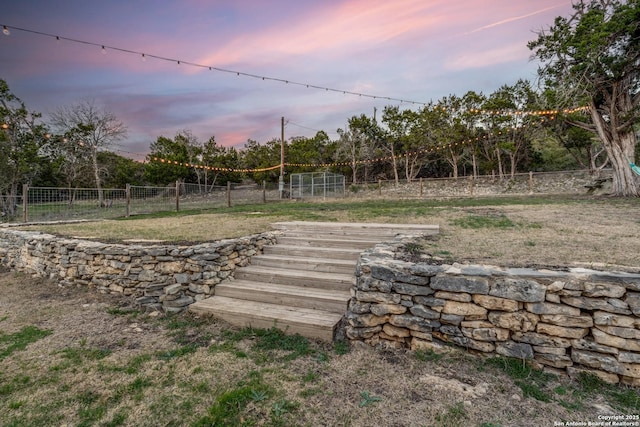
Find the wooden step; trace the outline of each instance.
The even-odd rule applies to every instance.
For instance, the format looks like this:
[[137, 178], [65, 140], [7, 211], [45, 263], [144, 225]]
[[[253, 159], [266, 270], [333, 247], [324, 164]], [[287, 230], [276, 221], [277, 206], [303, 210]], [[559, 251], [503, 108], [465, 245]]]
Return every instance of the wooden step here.
[[358, 261], [357, 260], [362, 252], [360, 249], [334, 248], [325, 248], [305, 246], [297, 246], [276, 244], [276, 245], [263, 246], [263, 254], [269, 254], [286, 256], [315, 257], [329, 259], [337, 259]]
[[280, 244], [292, 246], [317, 247], [328, 248], [338, 248], [357, 249], [362, 250], [370, 248], [381, 242], [379, 239], [349, 238], [339, 238], [336, 236], [332, 236], [312, 237], [305, 233], [305, 236], [292, 236], [288, 234], [277, 238], [277, 243]]
[[214, 296], [194, 303], [188, 308], [196, 314], [214, 316], [239, 327], [270, 328], [274, 326], [288, 334], [299, 334], [306, 337], [328, 341], [333, 341], [335, 327], [342, 318], [341, 314], [318, 310], [243, 300], [218, 296]]
[[318, 222], [291, 221], [289, 222], [280, 222], [272, 224], [272, 227], [278, 230], [283, 230], [286, 234], [293, 233], [302, 232], [310, 234], [314, 233], [357, 237], [362, 236], [369, 238], [394, 237], [399, 234], [406, 235], [434, 235], [439, 233], [439, 225], [409, 224], [358, 223]]
[[296, 286], [310, 287], [329, 290], [349, 290], [355, 280], [354, 275], [296, 270], [292, 270], [250, 265], [236, 270], [235, 277], [238, 280], [244, 280], [265, 283], [273, 283]]
[[317, 258], [294, 256], [288, 256], [264, 254], [252, 257], [251, 261], [251, 265], [278, 268], [283, 268], [295, 270], [300, 270], [332, 273], [347, 274], [351, 275], [355, 274], [356, 261], [352, 260]]
[[241, 280], [229, 280], [216, 285], [215, 292], [216, 296], [257, 301], [267, 303], [329, 311], [341, 314], [345, 314], [350, 295], [350, 291], [325, 290], [306, 287], [268, 283], [264, 283]]

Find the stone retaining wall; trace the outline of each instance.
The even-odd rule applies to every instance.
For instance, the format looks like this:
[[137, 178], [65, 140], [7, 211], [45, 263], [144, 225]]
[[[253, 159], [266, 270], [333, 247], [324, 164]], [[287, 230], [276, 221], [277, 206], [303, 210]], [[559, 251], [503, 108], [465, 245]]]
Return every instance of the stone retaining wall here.
[[237, 266], [247, 265], [251, 257], [262, 252], [263, 246], [275, 243], [277, 233], [266, 233], [235, 239], [231, 239], [189, 246], [169, 245], [143, 246], [139, 245], [110, 244], [84, 240], [60, 238], [50, 234], [12, 230], [0, 230], [0, 265], [19, 271], [58, 280], [65, 284], [74, 284], [92, 286], [103, 292], [124, 294], [134, 297], [137, 303], [150, 309], [162, 309], [169, 312], [179, 312], [195, 301], [212, 295], [215, 285], [231, 275]]
[[346, 334], [349, 339], [375, 346], [389, 346], [395, 348], [428, 349], [442, 348], [445, 342], [483, 353], [494, 354], [531, 360], [537, 367], [557, 373], [568, 373], [571, 377], [585, 370], [611, 383], [622, 382], [640, 386], [640, 274], [605, 272], [578, 268], [559, 271], [472, 265], [440, 265], [424, 262], [413, 263], [397, 259], [403, 251], [403, 243], [380, 244], [362, 254], [356, 270], [357, 279], [348, 308]]

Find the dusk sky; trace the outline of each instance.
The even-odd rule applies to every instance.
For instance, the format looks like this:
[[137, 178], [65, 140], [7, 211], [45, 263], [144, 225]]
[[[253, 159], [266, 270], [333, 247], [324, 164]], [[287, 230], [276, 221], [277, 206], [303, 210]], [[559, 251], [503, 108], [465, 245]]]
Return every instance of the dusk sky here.
[[[470, 90], [489, 94], [504, 84], [513, 84], [521, 77], [535, 82], [538, 64], [531, 61], [527, 42], [536, 38], [536, 32], [553, 24], [555, 16], [571, 14], [571, 0], [185, 0], [181, 1], [135, 0], [92, 1], [82, 0], [1, 0], [0, 24], [192, 63], [334, 89], [418, 102], [434, 101], [452, 94], [460, 96]], [[182, 130], [189, 130], [203, 142], [214, 135], [219, 145], [241, 147], [249, 138], [261, 143], [280, 136], [280, 117], [286, 117], [285, 137], [312, 136], [320, 129], [336, 139], [336, 129], [344, 127], [349, 117], [393, 105], [417, 109], [420, 105], [358, 96], [232, 74], [112, 50], [48, 37], [9, 28], [10, 36], [0, 35], [0, 76], [30, 110], [43, 113], [43, 118], [60, 107], [82, 100], [93, 100], [125, 123], [129, 133], [117, 148], [120, 154], [142, 160], [158, 136], [172, 137]]]

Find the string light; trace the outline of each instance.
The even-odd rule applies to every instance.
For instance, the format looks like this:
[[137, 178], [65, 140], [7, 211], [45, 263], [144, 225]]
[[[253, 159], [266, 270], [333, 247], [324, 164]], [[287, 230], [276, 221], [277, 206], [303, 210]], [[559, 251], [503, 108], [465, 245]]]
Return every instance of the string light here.
[[[124, 53], [135, 54], [144, 58], [151, 57], [155, 59], [166, 61], [173, 62], [179, 65], [185, 65], [226, 73], [231, 73], [241, 76], [258, 79], [265, 81], [271, 81], [317, 89], [327, 92], [332, 92], [361, 97], [384, 100], [392, 102], [407, 103], [414, 105], [430, 106], [430, 103], [426, 102], [415, 101], [398, 98], [356, 92], [316, 85], [308, 83], [297, 82], [286, 79], [259, 75], [190, 62], [161, 56], [118, 47], [105, 45], [88, 41], [60, 36], [35, 30], [3, 25], [3, 34], [10, 35], [10, 29], [34, 34], [42, 36], [55, 38], [58, 41], [63, 40], [75, 43], [100, 47], [102, 54], [106, 54], [106, 48]], [[466, 111], [484, 114], [497, 115], [555, 115], [563, 112], [567, 114], [580, 111], [587, 110], [589, 107], [578, 107], [573, 109], [561, 110], [521, 111], [501, 110], [497, 111], [489, 110], [479, 110], [471, 109]], [[443, 111], [447, 111], [446, 107], [441, 107]]]

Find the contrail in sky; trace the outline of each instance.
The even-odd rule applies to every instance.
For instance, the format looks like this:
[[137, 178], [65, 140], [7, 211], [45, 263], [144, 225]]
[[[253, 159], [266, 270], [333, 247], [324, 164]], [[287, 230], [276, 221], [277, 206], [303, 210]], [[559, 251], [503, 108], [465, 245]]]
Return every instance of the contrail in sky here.
[[552, 6], [524, 15], [509, 18], [490, 24], [481, 27], [465, 33], [462, 35], [467, 35], [498, 26], [501, 25], [522, 19], [542, 13], [557, 8], [562, 7], [562, 5], [555, 5], [557, 6]]

